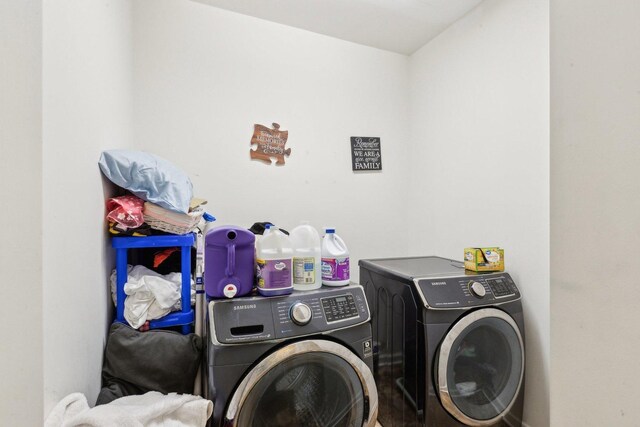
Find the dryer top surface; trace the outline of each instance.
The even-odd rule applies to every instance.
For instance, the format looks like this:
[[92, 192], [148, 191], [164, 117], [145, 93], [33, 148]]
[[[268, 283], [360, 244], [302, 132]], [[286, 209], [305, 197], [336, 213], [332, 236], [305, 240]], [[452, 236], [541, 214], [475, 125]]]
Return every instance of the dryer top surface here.
[[425, 307], [432, 309], [458, 309], [485, 306], [504, 303], [520, 299], [520, 293], [511, 276], [505, 272], [475, 272], [465, 270], [463, 262], [435, 256], [424, 257], [391, 258], [385, 259], [361, 260], [359, 265], [363, 268], [377, 273], [387, 278], [404, 281], [414, 288]]

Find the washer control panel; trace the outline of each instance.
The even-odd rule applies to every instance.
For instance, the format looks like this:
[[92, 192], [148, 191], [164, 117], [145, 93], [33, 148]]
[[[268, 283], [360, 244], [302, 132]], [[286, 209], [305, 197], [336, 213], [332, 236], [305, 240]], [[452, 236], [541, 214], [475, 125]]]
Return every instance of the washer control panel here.
[[514, 284], [512, 287], [511, 285], [504, 277], [499, 277], [494, 279], [487, 279], [486, 282], [489, 286], [492, 292], [496, 298], [501, 298], [510, 296], [514, 295], [517, 291]]
[[273, 297], [246, 297], [227, 300], [214, 300], [208, 303], [210, 328], [212, 332], [212, 343], [228, 344], [264, 341], [310, 335], [355, 325], [366, 322], [371, 319], [363, 288], [357, 284], [338, 288], [321, 288], [315, 291], [295, 292], [290, 295]]
[[326, 321], [330, 324], [350, 319], [351, 318], [359, 316], [357, 307], [355, 302], [354, 297], [351, 293], [348, 293], [343, 295], [321, 298], [321, 302]]
[[416, 284], [424, 298], [428, 307], [435, 308], [445, 308], [470, 307], [510, 301], [520, 299], [520, 293], [509, 273], [501, 272], [500, 273], [476, 274], [450, 278], [440, 278], [416, 279]]

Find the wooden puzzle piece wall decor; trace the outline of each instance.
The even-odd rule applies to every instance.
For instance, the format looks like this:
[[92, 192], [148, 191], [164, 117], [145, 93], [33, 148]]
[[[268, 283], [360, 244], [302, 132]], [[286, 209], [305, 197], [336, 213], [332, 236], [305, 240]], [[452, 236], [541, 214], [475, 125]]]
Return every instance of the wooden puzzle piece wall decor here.
[[276, 123], [272, 124], [273, 129], [258, 124], [254, 124], [254, 132], [251, 141], [251, 146], [256, 146], [256, 150], [250, 149], [251, 159], [260, 160], [270, 164], [274, 158], [276, 161], [276, 165], [285, 165], [284, 155], [288, 156], [291, 152], [290, 148], [284, 149], [288, 138], [288, 131], [279, 131], [280, 125]]

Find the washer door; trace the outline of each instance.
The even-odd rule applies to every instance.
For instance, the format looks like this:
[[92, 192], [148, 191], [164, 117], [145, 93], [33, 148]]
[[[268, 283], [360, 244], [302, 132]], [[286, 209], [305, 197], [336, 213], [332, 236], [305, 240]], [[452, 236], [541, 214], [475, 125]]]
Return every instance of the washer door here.
[[258, 427], [275, 426], [347, 426], [351, 427], [374, 426], [377, 416], [377, 394], [372, 373], [364, 362], [344, 346], [326, 340], [305, 340], [288, 345], [271, 354], [250, 370], [236, 390], [229, 404], [225, 417], [225, 425]]
[[476, 310], [455, 323], [443, 340], [436, 361], [436, 384], [441, 402], [445, 409], [459, 421], [470, 426], [483, 426], [492, 424], [505, 415], [513, 405], [522, 384], [524, 369], [524, 348], [521, 334], [515, 321], [503, 311], [492, 308]]

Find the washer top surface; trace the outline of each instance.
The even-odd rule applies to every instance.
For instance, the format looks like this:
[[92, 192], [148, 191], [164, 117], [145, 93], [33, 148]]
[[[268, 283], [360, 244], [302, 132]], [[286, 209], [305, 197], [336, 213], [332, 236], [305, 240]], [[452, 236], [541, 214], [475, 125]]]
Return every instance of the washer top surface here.
[[361, 260], [359, 264], [375, 270], [383, 271], [409, 279], [460, 276], [465, 276], [464, 262], [435, 256], [422, 256], [420, 257], [396, 258]]

